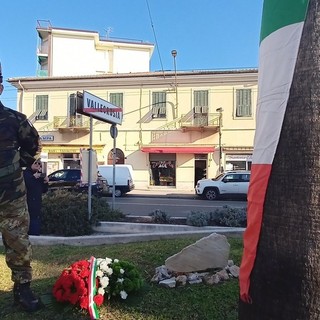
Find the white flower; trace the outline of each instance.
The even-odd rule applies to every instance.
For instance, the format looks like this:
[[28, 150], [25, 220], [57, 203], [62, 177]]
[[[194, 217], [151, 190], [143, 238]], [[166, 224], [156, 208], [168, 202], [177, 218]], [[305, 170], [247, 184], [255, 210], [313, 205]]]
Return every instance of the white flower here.
[[118, 259], [114, 259], [114, 263], [118, 263], [120, 261]]
[[103, 271], [103, 272], [107, 272], [106, 271], [109, 267], [108, 268], [108, 263], [104, 260], [103, 259], [99, 266], [99, 269]]
[[104, 260], [101, 258], [97, 258], [96, 261], [97, 265], [98, 265]]
[[109, 278], [105, 276], [101, 278], [100, 279], [100, 284], [102, 288], [106, 288], [108, 286], [109, 282]]
[[122, 299], [126, 299], [128, 295], [123, 289], [121, 292], [120, 290], [120, 295]]
[[109, 275], [112, 275], [113, 273], [113, 269], [109, 267], [104, 271]]
[[112, 263], [112, 259], [106, 257], [105, 260], [108, 265]]
[[100, 270], [97, 270], [96, 273], [96, 277], [100, 277], [99, 278], [103, 277], [104, 273]]
[[98, 290], [98, 294], [104, 295], [105, 294], [105, 290], [104, 289], [100, 287]]
[[118, 277], [117, 282], [122, 283], [123, 283], [124, 279], [123, 278], [119, 278]]
[[124, 274], [125, 270], [124, 272], [124, 269], [121, 268], [120, 271], [121, 274]]

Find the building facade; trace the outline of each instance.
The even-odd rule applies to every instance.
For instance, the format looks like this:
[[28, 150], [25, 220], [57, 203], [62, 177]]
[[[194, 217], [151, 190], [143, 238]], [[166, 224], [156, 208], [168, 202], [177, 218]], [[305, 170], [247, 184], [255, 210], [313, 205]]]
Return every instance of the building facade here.
[[78, 30], [53, 27], [49, 21], [39, 20], [37, 28], [38, 37], [37, 56], [38, 67], [37, 76], [68, 76], [101, 74], [114, 73], [146, 72], [150, 71], [150, 61], [154, 48], [154, 44], [142, 41], [126, 39], [117, 39], [106, 36], [102, 38], [96, 31]]
[[[140, 71], [130, 71], [130, 66], [115, 74], [117, 59], [107, 59], [101, 63], [99, 71], [96, 66], [89, 70], [73, 72], [74, 68], [70, 66], [67, 74], [61, 74], [62, 68], [55, 67], [57, 63], [52, 57], [55, 46], [51, 44], [47, 59], [40, 59], [39, 70], [48, 70], [47, 76], [7, 79], [18, 91], [18, 110], [26, 114], [38, 130], [41, 137], [43, 148], [43, 159], [47, 164], [48, 173], [61, 168], [80, 167], [80, 148], [89, 148], [90, 138], [90, 118], [76, 113], [75, 94], [86, 91], [121, 108], [123, 112], [123, 120], [121, 125], [117, 125], [118, 135], [114, 141], [110, 134], [110, 124], [96, 120], [92, 122], [92, 146], [96, 151], [99, 164], [112, 164], [114, 147], [116, 151], [116, 163], [132, 164], [136, 188], [160, 188], [193, 189], [197, 180], [206, 177], [215, 177], [221, 170], [240, 169], [250, 169], [255, 127], [255, 115], [257, 96], [257, 69], [208, 71], [170, 71], [156, 72], [144, 71], [146, 63], [140, 63]], [[41, 29], [41, 39], [48, 39], [51, 30], [46, 30], [47, 34]], [[151, 47], [147, 45], [149, 54], [140, 60], [149, 61]], [[61, 58], [61, 65], [67, 63]]]

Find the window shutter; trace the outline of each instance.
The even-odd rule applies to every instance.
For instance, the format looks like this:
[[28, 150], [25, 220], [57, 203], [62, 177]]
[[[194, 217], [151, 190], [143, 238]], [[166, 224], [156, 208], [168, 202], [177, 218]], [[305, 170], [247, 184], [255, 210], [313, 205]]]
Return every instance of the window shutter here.
[[236, 92], [236, 116], [239, 117], [250, 117], [252, 114], [251, 108], [252, 110], [251, 103], [251, 89], [237, 89]]
[[122, 108], [123, 108], [123, 93], [110, 93], [110, 103], [111, 103], [116, 106]]
[[[208, 90], [200, 90], [198, 91], [194, 91], [194, 103], [195, 113], [207, 113], [208, 107]], [[201, 109], [198, 109], [199, 108]]]
[[38, 114], [36, 118], [36, 120], [48, 120], [48, 95], [37, 95], [36, 98], [36, 112], [38, 112]]
[[153, 92], [152, 95], [152, 113], [154, 118], [165, 118], [166, 116], [166, 93], [164, 92]]

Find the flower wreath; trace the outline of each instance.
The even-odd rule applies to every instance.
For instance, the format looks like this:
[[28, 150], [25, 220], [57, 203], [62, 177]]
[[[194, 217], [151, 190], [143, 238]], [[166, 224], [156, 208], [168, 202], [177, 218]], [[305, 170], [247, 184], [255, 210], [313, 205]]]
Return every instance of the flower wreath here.
[[99, 319], [98, 307], [102, 305], [106, 296], [109, 300], [112, 297], [120, 297], [125, 300], [130, 292], [135, 291], [141, 288], [143, 284], [143, 280], [140, 274], [133, 264], [125, 261], [120, 261], [117, 259], [104, 258], [106, 259], [91, 257], [90, 260], [81, 260], [74, 263], [67, 268], [63, 270], [60, 276], [55, 283], [53, 289], [53, 295], [58, 302], [68, 302], [81, 308], [88, 310], [91, 319]]

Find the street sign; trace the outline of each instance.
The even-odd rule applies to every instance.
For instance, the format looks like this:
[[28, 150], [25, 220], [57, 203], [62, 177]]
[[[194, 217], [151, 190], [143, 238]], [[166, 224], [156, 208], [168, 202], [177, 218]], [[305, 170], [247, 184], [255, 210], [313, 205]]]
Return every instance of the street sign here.
[[113, 139], [114, 139], [116, 138], [118, 134], [118, 130], [116, 126], [117, 125], [111, 125], [110, 128], [110, 134]]
[[[88, 92], [83, 91], [83, 98], [79, 100], [77, 98], [77, 112], [84, 115], [91, 116], [96, 119], [105, 122], [113, 124], [121, 124], [122, 122], [123, 112], [122, 108], [117, 107], [109, 102], [98, 97]], [[78, 98], [81, 94], [77, 93]], [[81, 101], [82, 100], [82, 104]]]

